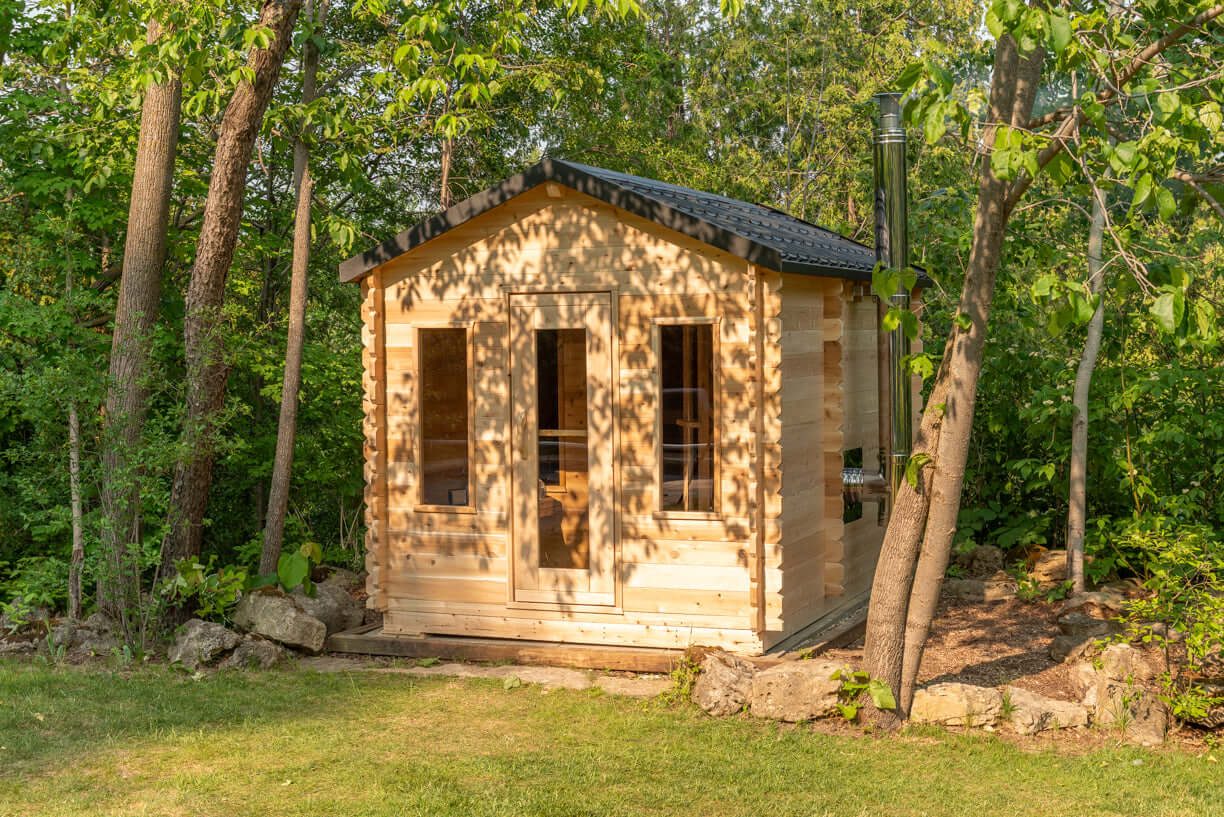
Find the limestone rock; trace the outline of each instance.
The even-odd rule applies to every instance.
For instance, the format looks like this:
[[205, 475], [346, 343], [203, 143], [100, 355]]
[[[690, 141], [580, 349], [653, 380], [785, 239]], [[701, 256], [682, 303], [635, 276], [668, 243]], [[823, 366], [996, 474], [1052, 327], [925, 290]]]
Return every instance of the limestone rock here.
[[198, 619], [191, 619], [179, 629], [168, 651], [168, 659], [194, 671], [209, 663], [220, 654], [237, 647], [241, 639], [239, 635], [219, 624]]
[[264, 589], [246, 593], [237, 606], [234, 616], [235, 625], [244, 631], [260, 635], [288, 646], [299, 647], [313, 653], [321, 651], [325, 642], [327, 631], [326, 625], [318, 619], [305, 613], [295, 602], [293, 598], [273, 590]]
[[787, 662], [756, 673], [752, 680], [750, 707], [753, 716], [792, 722], [806, 721], [838, 713], [838, 693], [842, 682], [830, 677], [844, 666], [835, 662], [816, 659]]
[[1060, 634], [1053, 639], [1048, 650], [1051, 659], [1058, 662], [1069, 662], [1078, 661], [1095, 653], [1097, 649], [1097, 638], [1090, 636], [1070, 635]]
[[1130, 684], [1119, 683], [1103, 678], [1089, 694], [1094, 700], [1094, 720], [1098, 725], [1107, 727], [1112, 726], [1119, 728], [1127, 741], [1145, 746], [1153, 746], [1163, 743], [1168, 722], [1168, 714], [1165, 706], [1157, 697], [1143, 689]]
[[233, 652], [220, 662], [219, 667], [223, 668], [246, 669], [267, 669], [289, 658], [291, 654], [288, 650], [271, 641], [248, 634], [244, 636]]
[[1152, 660], [1141, 650], [1128, 644], [1114, 643], [1106, 647], [1101, 655], [1102, 671], [1105, 677], [1111, 681], [1124, 682], [1132, 679], [1136, 681], [1150, 681], [1157, 677], [1160, 671], [1156, 661]]
[[692, 693], [693, 701], [710, 715], [723, 716], [738, 713], [748, 703], [752, 690], [752, 684], [756, 669], [752, 664], [721, 651], [707, 653], [701, 663], [700, 672]]
[[293, 600], [306, 614], [323, 622], [326, 628], [327, 635], [352, 629], [362, 624], [364, 613], [361, 605], [344, 588], [343, 581], [330, 579], [315, 585], [316, 594], [313, 598], [307, 595], [299, 588], [293, 591]]
[[1030, 576], [1044, 589], [1056, 587], [1067, 580], [1066, 550], [1050, 550], [1042, 553], [1037, 560], [1030, 571]]
[[910, 719], [917, 723], [938, 724], [952, 726], [987, 726], [996, 722], [1003, 709], [1002, 694], [996, 689], [957, 683], [940, 683], [916, 690], [910, 710]]
[[976, 579], [985, 579], [1002, 570], [1004, 563], [1003, 551], [997, 547], [989, 545], [981, 545], [958, 556], [956, 561], [965, 571], [968, 577]]
[[1072, 611], [1059, 616], [1057, 620], [1058, 627], [1064, 635], [1081, 638], [1103, 637], [1119, 631], [1116, 622], [1095, 618], [1078, 611]]
[[1083, 727], [1088, 725], [1088, 711], [1082, 704], [1054, 699], [1015, 686], [1007, 686], [1005, 692], [1011, 709], [1009, 721], [1020, 735], [1030, 735], [1050, 729]]
[[1003, 581], [974, 579], [954, 579], [945, 581], [944, 585], [949, 593], [954, 597], [968, 601], [985, 602], [1000, 602], [1016, 598], [1017, 590], [1015, 582], [1009, 578]]
[[363, 583], [361, 577], [353, 571], [337, 567], [329, 567], [329, 572], [323, 583], [334, 584], [346, 588], [356, 586]]
[[1073, 612], [1080, 612], [1090, 617], [1105, 620], [1115, 618], [1122, 613], [1125, 600], [1116, 594], [1101, 592], [1085, 592], [1074, 594], [1065, 601], [1059, 612], [1060, 616]]

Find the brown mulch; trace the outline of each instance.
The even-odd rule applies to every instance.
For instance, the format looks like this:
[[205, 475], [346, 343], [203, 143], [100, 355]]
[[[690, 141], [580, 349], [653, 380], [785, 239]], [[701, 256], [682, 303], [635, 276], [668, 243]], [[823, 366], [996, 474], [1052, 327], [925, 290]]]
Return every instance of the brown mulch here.
[[[1053, 638], [1059, 634], [1056, 620], [1061, 603], [1008, 601], [1002, 602], [971, 602], [945, 595], [941, 599], [925, 650], [919, 676], [920, 683], [957, 682], [983, 686], [1010, 684], [1057, 699], [1079, 700], [1079, 692], [1070, 681], [1070, 665], [1056, 662], [1049, 656], [1048, 649]], [[828, 651], [828, 657], [861, 666], [862, 641], [848, 648]]]

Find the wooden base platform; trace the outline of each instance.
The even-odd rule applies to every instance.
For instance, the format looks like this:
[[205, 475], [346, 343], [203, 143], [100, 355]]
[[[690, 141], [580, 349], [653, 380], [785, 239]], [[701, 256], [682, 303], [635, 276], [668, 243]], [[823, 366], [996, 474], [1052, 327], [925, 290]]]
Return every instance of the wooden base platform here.
[[379, 625], [368, 625], [357, 629], [334, 634], [328, 638], [326, 646], [328, 651], [416, 658], [436, 658], [472, 662], [509, 661], [516, 663], [660, 673], [670, 672], [683, 658], [684, 650], [595, 645], [457, 636], [408, 636], [383, 634]]

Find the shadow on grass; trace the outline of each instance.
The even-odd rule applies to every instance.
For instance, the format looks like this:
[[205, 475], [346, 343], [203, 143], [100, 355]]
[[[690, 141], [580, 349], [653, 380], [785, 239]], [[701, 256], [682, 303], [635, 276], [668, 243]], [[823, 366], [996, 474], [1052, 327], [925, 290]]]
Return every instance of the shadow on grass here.
[[[58, 761], [126, 741], [165, 737], [174, 734], [239, 724], [262, 724], [285, 720], [352, 715], [361, 702], [352, 679], [343, 673], [321, 673], [283, 669], [261, 672], [223, 671], [196, 679], [183, 672], [160, 666], [121, 671], [96, 667], [58, 667], [12, 660], [0, 661], [0, 779], [11, 774], [36, 773]], [[404, 692], [418, 685], [404, 681]]]

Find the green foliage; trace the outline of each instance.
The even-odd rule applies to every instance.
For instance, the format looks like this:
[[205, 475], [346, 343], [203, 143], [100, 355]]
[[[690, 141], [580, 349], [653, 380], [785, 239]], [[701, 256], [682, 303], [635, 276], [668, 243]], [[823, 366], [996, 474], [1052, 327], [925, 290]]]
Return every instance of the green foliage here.
[[247, 587], [252, 588], [268, 586], [278, 586], [283, 592], [291, 592], [300, 586], [306, 595], [314, 597], [316, 589], [310, 578], [312, 569], [322, 563], [322, 550], [316, 542], [305, 542], [295, 551], [281, 554], [278, 560], [276, 573], [257, 577], [247, 581]]
[[56, 557], [24, 557], [11, 564], [0, 561], [0, 603], [12, 603], [16, 598], [21, 598], [21, 609], [28, 610], [35, 607], [44, 607], [53, 611], [62, 609], [67, 599], [67, 584], [68, 562]]
[[693, 689], [700, 674], [700, 663], [693, 657], [686, 653], [680, 660], [669, 674], [672, 681], [672, 685], [659, 696], [660, 702], [667, 706], [675, 706], [688, 704], [691, 700]]
[[866, 671], [853, 671], [846, 668], [834, 672], [830, 679], [842, 681], [838, 693], [838, 708], [845, 720], [856, 720], [861, 706], [861, 699], [864, 693], [868, 695], [877, 709], [884, 710], [896, 710], [896, 701], [892, 691], [886, 683], [879, 679], [872, 679]]
[[196, 559], [184, 559], [177, 562], [175, 575], [164, 584], [163, 593], [169, 602], [182, 606], [192, 605], [196, 616], [209, 620], [223, 622], [228, 621], [230, 612], [237, 603], [240, 592], [245, 588], [247, 581], [246, 568], [233, 566], [216, 567], [216, 556], [212, 555], [205, 564]]

